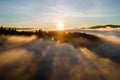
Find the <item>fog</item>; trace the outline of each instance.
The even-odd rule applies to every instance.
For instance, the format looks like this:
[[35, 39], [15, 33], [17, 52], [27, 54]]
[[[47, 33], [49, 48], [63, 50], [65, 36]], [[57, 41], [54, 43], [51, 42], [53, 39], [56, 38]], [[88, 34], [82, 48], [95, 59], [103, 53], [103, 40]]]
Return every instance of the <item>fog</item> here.
[[111, 35], [120, 37], [120, 28], [113, 28], [107, 29], [103, 28], [105, 29], [87, 29], [73, 30], [67, 30], [70, 32], [81, 32], [86, 33], [93, 34], [97, 35], [95, 34], [107, 35]]
[[120, 37], [112, 35], [108, 36], [101, 34], [97, 34], [96, 36], [100, 37], [102, 41], [100, 42], [97, 41], [93, 42], [87, 39], [80, 38], [78, 41], [74, 40], [70, 43], [66, 43], [62, 42], [42, 39], [37, 39], [36, 36], [27, 37], [23, 36], [1, 36], [0, 39], [0, 79], [3, 80], [120, 80], [120, 53], [119, 55], [120, 49], [120, 45], [119, 41]]

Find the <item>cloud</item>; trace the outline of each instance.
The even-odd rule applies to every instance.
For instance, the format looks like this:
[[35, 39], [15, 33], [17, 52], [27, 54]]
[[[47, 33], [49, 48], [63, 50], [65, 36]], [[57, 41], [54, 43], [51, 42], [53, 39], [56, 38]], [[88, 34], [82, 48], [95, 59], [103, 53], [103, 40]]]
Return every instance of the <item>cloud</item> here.
[[[38, 79], [47, 80], [84, 80], [89, 79], [94, 80], [98, 79], [99, 80], [103, 79], [108, 80], [114, 80], [112, 79], [119, 80], [120, 78], [120, 64], [116, 64], [115, 62], [108, 58], [104, 58], [100, 56], [96, 53], [85, 47], [80, 47], [76, 48], [72, 45], [68, 43], [59, 43], [47, 40], [41, 39], [34, 39], [32, 40], [28, 41], [20, 45], [18, 45], [11, 43], [11, 45], [7, 46], [3, 46], [4, 51], [0, 49], [1, 54], [0, 55], [0, 78], [3, 80], [9, 79], [26, 80], [40, 80]], [[107, 47], [103, 45], [104, 49], [107, 49]], [[16, 37], [16, 41], [18, 38], [19, 37]], [[22, 39], [23, 41], [25, 40], [23, 39]], [[20, 43], [22, 42], [17, 42]]]
[[[75, 23], [77, 20], [78, 22], [76, 23], [85, 22], [85, 24], [84, 25], [88, 23], [89, 25], [89, 19], [91, 20], [90, 22], [95, 24], [96, 21], [101, 22], [97, 20], [99, 20], [102, 19], [103, 23], [107, 23], [106, 21], [108, 20], [109, 23], [109, 21], [111, 22], [116, 20], [116, 16], [117, 18], [119, 15], [119, 10], [120, 9], [116, 8], [120, 6], [116, 3], [120, 3], [116, 1], [115, 1], [114, 5], [113, 2], [114, 1], [103, 0], [105, 1], [93, 0], [83, 0], [85, 1], [79, 0], [75, 1], [71, 0], [36, 0], [26, 0], [14, 1], [16, 0], [8, 1], [10, 0], [4, 1], [2, 0], [0, 4], [0, 8], [1, 14], [0, 12], [1, 20], [0, 18], [1, 24], [10, 24], [27, 25], [31, 24], [31, 27], [34, 24], [38, 25], [42, 24], [46, 24], [50, 23], [53, 24], [61, 20], [64, 22]], [[105, 18], [109, 18], [110, 19], [105, 20]], [[108, 5], [112, 3], [113, 6], [110, 5]], [[68, 21], [71, 20], [71, 22]], [[95, 18], [95, 22], [94, 20]]]
[[105, 40], [112, 43], [116, 44], [120, 44], [120, 37], [119, 36], [109, 35], [102, 35], [98, 34], [97, 36], [98, 36], [104, 40]]

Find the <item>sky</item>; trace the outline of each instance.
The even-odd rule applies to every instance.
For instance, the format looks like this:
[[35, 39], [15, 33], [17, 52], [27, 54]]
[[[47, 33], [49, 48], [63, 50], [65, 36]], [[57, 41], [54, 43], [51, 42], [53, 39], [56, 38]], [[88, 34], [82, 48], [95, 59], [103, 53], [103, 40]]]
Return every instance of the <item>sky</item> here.
[[0, 0], [0, 25], [6, 26], [23, 27], [37, 27], [48, 28], [54, 27], [59, 23], [65, 24], [63, 25], [66, 27], [85, 27], [97, 25], [114, 24], [119, 24], [120, 20], [120, 0]]

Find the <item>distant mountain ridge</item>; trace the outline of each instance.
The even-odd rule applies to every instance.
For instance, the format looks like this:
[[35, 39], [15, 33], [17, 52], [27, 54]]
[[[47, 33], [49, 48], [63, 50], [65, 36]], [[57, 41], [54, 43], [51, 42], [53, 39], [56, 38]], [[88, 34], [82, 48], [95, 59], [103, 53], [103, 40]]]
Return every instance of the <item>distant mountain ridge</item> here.
[[120, 28], [120, 25], [99, 25], [95, 26], [89, 27], [89, 29], [93, 29], [106, 28]]

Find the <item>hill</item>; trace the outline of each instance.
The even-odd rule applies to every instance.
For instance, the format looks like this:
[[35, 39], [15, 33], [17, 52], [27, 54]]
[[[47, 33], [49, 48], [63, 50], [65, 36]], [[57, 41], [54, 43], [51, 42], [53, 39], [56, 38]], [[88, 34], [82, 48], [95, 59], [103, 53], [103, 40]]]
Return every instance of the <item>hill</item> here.
[[120, 25], [99, 25], [95, 26], [89, 27], [89, 29], [94, 29], [107, 28], [120, 28]]

